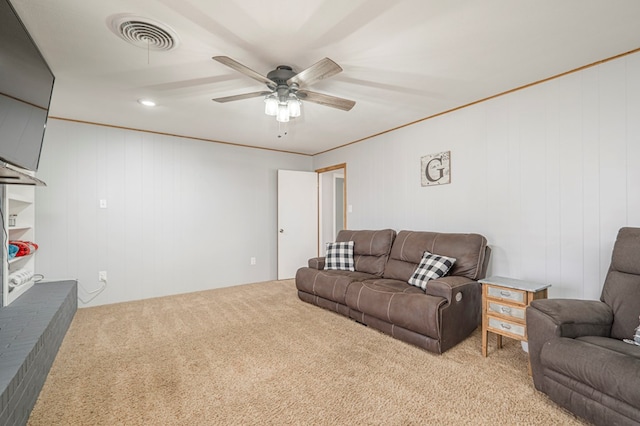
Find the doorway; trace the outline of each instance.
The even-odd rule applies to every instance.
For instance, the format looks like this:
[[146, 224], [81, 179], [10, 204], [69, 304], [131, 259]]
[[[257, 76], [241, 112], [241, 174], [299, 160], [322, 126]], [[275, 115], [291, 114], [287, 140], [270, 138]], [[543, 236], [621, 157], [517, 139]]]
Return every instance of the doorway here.
[[340, 164], [316, 170], [318, 177], [318, 250], [319, 256], [324, 256], [326, 249], [326, 243], [335, 241], [338, 232], [343, 229], [347, 229], [347, 218], [346, 163]]

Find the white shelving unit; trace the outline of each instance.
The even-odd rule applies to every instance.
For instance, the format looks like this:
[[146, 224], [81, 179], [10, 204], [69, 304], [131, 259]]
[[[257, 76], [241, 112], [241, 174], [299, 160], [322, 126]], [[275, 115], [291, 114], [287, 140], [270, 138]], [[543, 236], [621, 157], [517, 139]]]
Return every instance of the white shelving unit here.
[[9, 275], [14, 272], [21, 271], [29, 271], [35, 273], [35, 254], [8, 259], [8, 242], [12, 240], [19, 240], [35, 242], [35, 187], [27, 185], [5, 185], [4, 194], [2, 198], [2, 213], [4, 222], [3, 226], [6, 231], [8, 241], [4, 242], [2, 269], [2, 279], [3, 303], [6, 307], [34, 284], [33, 279], [15, 287], [10, 286]]

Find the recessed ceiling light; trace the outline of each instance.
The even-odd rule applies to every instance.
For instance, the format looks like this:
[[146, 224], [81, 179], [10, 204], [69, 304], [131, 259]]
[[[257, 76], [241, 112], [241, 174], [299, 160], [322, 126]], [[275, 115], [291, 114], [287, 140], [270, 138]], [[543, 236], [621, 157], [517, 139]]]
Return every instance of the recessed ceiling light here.
[[156, 106], [156, 103], [153, 101], [149, 99], [139, 99], [138, 102], [143, 105], [146, 106], [151, 107]]

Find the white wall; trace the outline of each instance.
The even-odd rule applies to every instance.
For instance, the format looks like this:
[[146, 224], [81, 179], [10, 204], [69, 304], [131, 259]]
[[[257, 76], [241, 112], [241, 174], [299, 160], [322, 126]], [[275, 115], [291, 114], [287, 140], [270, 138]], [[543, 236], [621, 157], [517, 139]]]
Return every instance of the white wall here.
[[[506, 95], [355, 144], [314, 157], [314, 169], [347, 162], [348, 203], [354, 207], [347, 220], [350, 229], [371, 229], [384, 228], [481, 233], [487, 237], [493, 250], [490, 274], [550, 282], [553, 286], [550, 291], [551, 297], [597, 298], [610, 261], [611, 251], [618, 229], [623, 226], [640, 226], [640, 54], [635, 54]], [[420, 187], [420, 156], [450, 150], [452, 159], [452, 184], [436, 187]]]
[[[35, 269], [49, 279], [78, 278], [80, 296], [86, 300], [91, 296], [85, 292], [99, 288], [98, 271], [105, 270], [108, 274], [108, 287], [88, 305], [104, 304], [276, 279], [277, 219], [277, 169], [313, 170], [311, 157], [199, 141], [52, 119], [48, 124], [38, 175], [49, 186], [36, 189], [36, 239], [40, 246]], [[99, 199], [107, 199], [107, 209], [99, 209]], [[256, 257], [257, 265], [250, 266], [250, 257]]]
[[[349, 229], [384, 228], [483, 233], [494, 250], [489, 273], [552, 283], [551, 297], [597, 298], [608, 266], [616, 231], [622, 226], [640, 226], [640, 54], [635, 54], [575, 73], [321, 155], [314, 158], [50, 119], [38, 174], [49, 186], [36, 189], [36, 240], [40, 245], [36, 269], [48, 279], [79, 278], [81, 298], [91, 297], [82, 290], [98, 289], [97, 272], [107, 270], [110, 284], [90, 305], [103, 304], [259, 281], [275, 279], [277, 242], [276, 169], [312, 170], [347, 162], [348, 203], [354, 207], [348, 218]], [[452, 184], [436, 187], [420, 187], [420, 156], [446, 150], [452, 151]], [[107, 199], [108, 209], [99, 209], [98, 200]], [[257, 257], [257, 266], [249, 266], [249, 257]]]

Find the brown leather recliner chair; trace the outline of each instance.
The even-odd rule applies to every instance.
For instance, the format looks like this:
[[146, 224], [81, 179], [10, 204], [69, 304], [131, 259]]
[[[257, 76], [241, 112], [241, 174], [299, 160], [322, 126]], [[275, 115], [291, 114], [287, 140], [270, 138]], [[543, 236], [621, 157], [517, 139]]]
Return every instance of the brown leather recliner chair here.
[[534, 384], [537, 389], [546, 394], [555, 402], [579, 416], [597, 425], [640, 425], [640, 346], [628, 343], [624, 339], [632, 340], [640, 321], [640, 228], [621, 228], [615, 243], [611, 262], [599, 301], [558, 299], [534, 300], [526, 311], [529, 353]]

